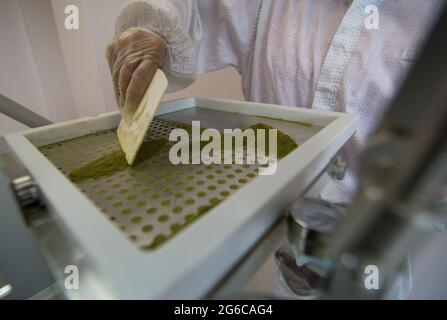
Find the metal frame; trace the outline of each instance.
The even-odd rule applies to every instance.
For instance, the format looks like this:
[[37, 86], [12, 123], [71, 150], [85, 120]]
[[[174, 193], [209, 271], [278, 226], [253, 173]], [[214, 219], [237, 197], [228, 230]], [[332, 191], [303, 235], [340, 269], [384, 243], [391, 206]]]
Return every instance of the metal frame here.
[[12, 100], [5, 96], [0, 93], [0, 112], [9, 117], [29, 127], [34, 128], [38, 127], [52, 124], [52, 122], [38, 114], [32, 111]]

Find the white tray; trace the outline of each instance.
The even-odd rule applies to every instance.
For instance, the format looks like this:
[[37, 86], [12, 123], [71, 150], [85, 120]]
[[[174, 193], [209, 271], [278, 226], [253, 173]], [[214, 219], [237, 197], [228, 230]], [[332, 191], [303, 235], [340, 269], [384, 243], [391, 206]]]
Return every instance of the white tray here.
[[348, 114], [323, 112], [300, 108], [236, 101], [193, 98], [164, 102], [156, 112], [159, 116], [178, 111], [196, 107], [242, 114], [260, 116], [291, 121], [305, 122], [323, 128], [278, 163], [277, 172], [271, 176], [259, 176], [238, 191], [158, 249], [152, 252], [139, 251], [98, 209], [86, 196], [82, 193], [39, 151], [37, 147], [117, 127], [120, 120], [118, 112], [61, 123], [7, 135], [6, 140], [12, 152], [38, 184], [52, 217], [66, 239], [47, 236], [44, 242], [67, 242], [78, 250], [67, 250], [63, 260], [46, 252], [46, 258], [53, 261], [49, 264], [59, 278], [64, 279], [64, 264], [74, 264], [79, 266], [80, 280], [79, 290], [66, 291], [71, 298], [124, 298], [134, 299], [169, 298], [203, 298], [247, 252], [278, 218], [283, 208], [303, 193], [338, 151], [355, 132], [356, 117]]

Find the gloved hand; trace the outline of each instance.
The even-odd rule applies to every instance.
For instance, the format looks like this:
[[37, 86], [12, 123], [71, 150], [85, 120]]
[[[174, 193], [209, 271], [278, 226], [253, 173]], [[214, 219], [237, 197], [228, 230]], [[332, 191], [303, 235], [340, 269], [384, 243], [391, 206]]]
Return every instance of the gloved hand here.
[[115, 94], [121, 115], [124, 119], [129, 120], [133, 113], [136, 109], [153, 77], [155, 71], [163, 66], [167, 57], [168, 49], [164, 40], [158, 36], [152, 33], [142, 29], [131, 29], [115, 36], [108, 45], [106, 50], [106, 54], [113, 80]]

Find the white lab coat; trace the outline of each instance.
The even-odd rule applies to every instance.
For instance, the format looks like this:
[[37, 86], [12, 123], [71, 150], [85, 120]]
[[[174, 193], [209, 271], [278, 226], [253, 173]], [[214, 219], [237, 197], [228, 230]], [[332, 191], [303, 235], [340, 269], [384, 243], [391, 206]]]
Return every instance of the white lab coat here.
[[[242, 89], [246, 100], [251, 101], [352, 113], [359, 116], [359, 124], [357, 133], [344, 149], [342, 155], [350, 167], [344, 181], [331, 183], [321, 195], [327, 200], [337, 202], [348, 202], [356, 187], [357, 156], [364, 146], [368, 136], [378, 123], [414, 59], [421, 43], [443, 1], [439, 0], [354, 0], [298, 0], [292, 1], [246, 0], [153, 0], [132, 2], [123, 9], [116, 22], [116, 33], [135, 27], [143, 27], [163, 37], [169, 45], [170, 55], [165, 71], [170, 79], [170, 91], [181, 89], [192, 83], [197, 75], [233, 65], [242, 76]], [[374, 4], [378, 9], [378, 30], [366, 28], [365, 23], [372, 16], [368, 8]]]
[[[443, 0], [298, 0], [292, 1], [256, 0], [169, 0], [135, 1], [126, 6], [117, 19], [116, 34], [135, 26], [145, 28], [163, 37], [169, 45], [170, 57], [165, 69], [170, 79], [170, 91], [183, 88], [191, 83], [197, 75], [233, 65], [242, 76], [242, 89], [246, 100], [259, 102], [351, 113], [359, 116], [358, 131], [342, 151], [342, 155], [350, 167], [345, 178], [342, 182], [334, 182], [323, 191], [322, 197], [328, 201], [339, 202], [349, 201], [356, 187], [357, 156], [364, 147], [368, 137], [380, 120], [417, 54], [420, 45], [441, 7]], [[373, 19], [373, 9], [378, 8], [378, 29], [367, 28], [367, 19]]]

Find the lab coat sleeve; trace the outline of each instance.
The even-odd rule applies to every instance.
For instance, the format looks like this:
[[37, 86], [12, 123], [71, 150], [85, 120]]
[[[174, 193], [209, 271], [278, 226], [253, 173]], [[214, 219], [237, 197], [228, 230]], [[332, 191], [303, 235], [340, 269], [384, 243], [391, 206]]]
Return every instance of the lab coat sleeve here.
[[180, 90], [190, 85], [196, 78], [198, 74], [209, 72], [229, 66], [234, 66], [241, 73], [248, 59], [249, 50], [256, 32], [256, 23], [260, 0], [248, 0], [244, 1], [236, 0], [148, 0], [131, 2], [123, 8], [116, 20], [115, 33], [118, 34], [132, 28], [142, 28], [157, 34], [167, 42], [169, 50], [169, 55], [164, 70], [169, 80], [168, 92]]

